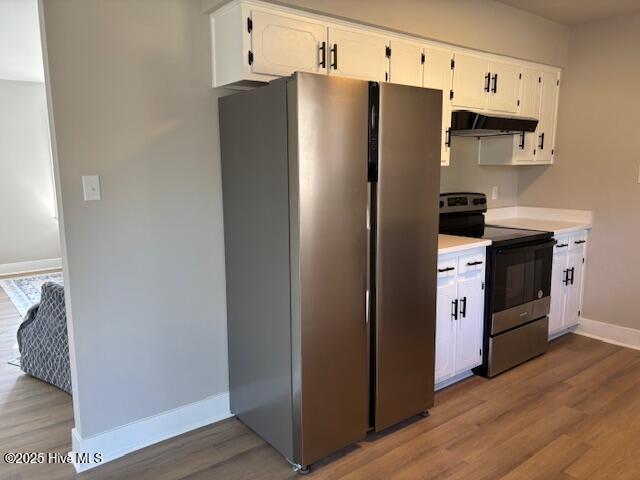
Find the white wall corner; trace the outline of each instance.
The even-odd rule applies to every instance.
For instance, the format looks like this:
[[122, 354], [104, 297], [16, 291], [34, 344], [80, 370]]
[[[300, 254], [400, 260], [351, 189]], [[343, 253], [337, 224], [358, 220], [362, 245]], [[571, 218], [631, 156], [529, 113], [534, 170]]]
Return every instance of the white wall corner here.
[[[72, 429], [72, 458], [75, 469], [79, 473], [109, 462], [127, 454], [165, 440], [231, 417], [228, 392], [224, 392], [196, 402], [143, 419], [84, 439], [76, 429]], [[101, 454], [101, 461], [95, 462], [95, 454]]]
[[12, 263], [4, 264], [0, 264], [0, 275], [12, 275], [38, 271], [53, 270], [62, 268], [62, 258], [54, 258], [52, 259], [47, 259]]
[[575, 333], [581, 335], [624, 347], [640, 350], [640, 330], [630, 328], [593, 320], [581, 317]]

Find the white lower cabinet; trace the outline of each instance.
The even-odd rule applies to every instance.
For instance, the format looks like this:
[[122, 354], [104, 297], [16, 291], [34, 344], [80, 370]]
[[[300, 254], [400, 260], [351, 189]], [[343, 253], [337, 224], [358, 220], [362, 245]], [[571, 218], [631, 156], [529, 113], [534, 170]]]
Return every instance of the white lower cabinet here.
[[482, 363], [482, 347], [484, 316], [485, 249], [483, 248], [439, 257], [436, 332], [435, 377], [436, 387], [468, 371]]
[[575, 232], [577, 233], [556, 236], [557, 243], [554, 248], [551, 295], [551, 304], [549, 318], [549, 337], [553, 338], [566, 331], [570, 328], [578, 324], [581, 312], [584, 277], [584, 270], [586, 259], [587, 231]]

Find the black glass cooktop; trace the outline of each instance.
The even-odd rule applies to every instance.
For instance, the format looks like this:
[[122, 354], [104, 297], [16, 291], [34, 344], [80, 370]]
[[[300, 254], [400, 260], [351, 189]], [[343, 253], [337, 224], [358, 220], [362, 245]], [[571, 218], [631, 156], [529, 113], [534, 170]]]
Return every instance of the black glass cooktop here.
[[552, 238], [553, 234], [550, 232], [521, 229], [516, 229], [491, 225], [478, 225], [471, 227], [452, 229], [440, 229], [440, 233], [486, 239], [491, 240], [493, 246], [504, 246], [518, 243], [540, 241]]

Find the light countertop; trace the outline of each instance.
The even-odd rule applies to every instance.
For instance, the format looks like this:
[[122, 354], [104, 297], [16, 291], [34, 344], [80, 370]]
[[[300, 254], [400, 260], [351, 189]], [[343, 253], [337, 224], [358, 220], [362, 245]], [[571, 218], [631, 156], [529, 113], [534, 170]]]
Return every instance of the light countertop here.
[[491, 241], [490, 240], [467, 237], [439, 234], [438, 237], [438, 254], [441, 255], [475, 248], [484, 247], [491, 245]]
[[530, 218], [508, 218], [491, 222], [492, 225], [514, 228], [534, 230], [547, 231], [552, 232], [557, 235], [583, 230], [591, 228], [590, 223], [571, 222], [567, 221]]
[[507, 207], [488, 210], [485, 216], [485, 220], [486, 224], [513, 228], [536, 230], [553, 232], [556, 236], [582, 230], [592, 229], [593, 220], [593, 212], [585, 210], [574, 210], [518, 206], [516, 207]]

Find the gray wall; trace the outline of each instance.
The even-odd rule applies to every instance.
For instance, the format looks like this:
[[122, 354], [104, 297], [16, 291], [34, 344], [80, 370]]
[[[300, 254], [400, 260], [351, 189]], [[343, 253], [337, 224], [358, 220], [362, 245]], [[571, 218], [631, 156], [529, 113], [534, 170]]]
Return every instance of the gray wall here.
[[[518, 184], [519, 167], [507, 166], [485, 166], [478, 165], [477, 150], [477, 140], [473, 138], [462, 138], [453, 136], [452, 140], [450, 165], [441, 168], [441, 192], [478, 192], [486, 194], [488, 207], [492, 208], [514, 206], [518, 204]], [[498, 187], [498, 198], [493, 200], [491, 195], [493, 186]]]
[[49, 142], [49, 136], [45, 88], [44, 83], [20, 81], [0, 80], [0, 265], [56, 258], [60, 257], [58, 223], [55, 217], [55, 202]]
[[[74, 389], [76, 400], [76, 426], [84, 438], [227, 390], [227, 360], [224, 264], [217, 109], [218, 93], [210, 88], [209, 22], [198, 1], [114, 0], [57, 0], [43, 3], [66, 243], [77, 379]], [[102, 202], [82, 201], [81, 174], [101, 174]]]
[[638, 246], [640, 235], [640, 187], [638, 180], [640, 161], [640, 139], [636, 114], [640, 108], [638, 89], [640, 82], [640, 64], [637, 48], [640, 43], [640, 12], [575, 26], [571, 29], [569, 62], [563, 76], [559, 110], [555, 165], [547, 168], [527, 168], [520, 171], [519, 204], [524, 205], [594, 210], [594, 226], [588, 249], [589, 261], [586, 279], [583, 316], [591, 319], [640, 329], [640, 317], [637, 310], [640, 275]]

